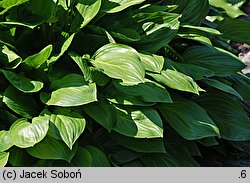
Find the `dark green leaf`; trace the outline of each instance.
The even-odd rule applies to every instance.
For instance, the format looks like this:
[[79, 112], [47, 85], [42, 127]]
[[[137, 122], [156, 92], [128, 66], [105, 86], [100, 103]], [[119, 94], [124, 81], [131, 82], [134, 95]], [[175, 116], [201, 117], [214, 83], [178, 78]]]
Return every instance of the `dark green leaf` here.
[[148, 153], [165, 153], [166, 151], [164, 146], [163, 139], [162, 138], [146, 139], [148, 138], [142, 139], [127, 137], [123, 136], [116, 133], [112, 133], [111, 136], [111, 138], [119, 144], [129, 149], [133, 150], [137, 152]]
[[88, 151], [87, 152], [90, 154], [92, 161], [91, 166], [94, 167], [110, 167], [110, 164], [108, 159], [106, 155], [99, 149], [93, 146], [85, 146], [84, 149]]
[[225, 84], [215, 79], [211, 79], [207, 78], [202, 81], [208, 85], [220, 90], [231, 94], [238, 97], [239, 99], [243, 100], [241, 95], [238, 92], [228, 85]]
[[181, 63], [174, 62], [170, 60], [169, 59], [167, 63], [173, 67], [178, 71], [188, 76], [189, 76], [195, 80], [200, 80], [204, 78], [214, 76], [214, 75], [213, 71], [210, 70], [203, 67], [199, 66], [193, 64]]
[[31, 0], [2, 0], [0, 3], [0, 5], [3, 9], [4, 7], [4, 10], [0, 12], [0, 15], [4, 14], [6, 12], [10, 9], [16, 6], [18, 6]]
[[3, 73], [7, 79], [11, 82], [12, 85], [21, 91], [25, 93], [31, 93], [40, 91], [43, 87], [43, 83], [40, 81], [33, 80], [28, 78], [22, 73], [17, 74], [11, 71], [4, 70]]
[[31, 155], [37, 158], [44, 159], [63, 160], [70, 162], [71, 160], [74, 156], [77, 150], [77, 144], [74, 145], [71, 151], [63, 141], [57, 140], [51, 137], [47, 136], [40, 142], [33, 147], [27, 149], [27, 152]]
[[232, 87], [241, 95], [244, 100], [245, 101], [249, 102], [250, 100], [250, 78], [242, 74], [233, 74], [235, 75], [231, 75], [229, 78], [232, 83]]
[[9, 151], [10, 155], [9, 156], [9, 164], [15, 167], [29, 167], [34, 166], [34, 165], [37, 160], [36, 158], [29, 155], [26, 151], [26, 149], [24, 149], [16, 147], [12, 147]]
[[208, 115], [205, 110], [195, 103], [189, 100], [182, 98], [175, 98], [174, 103], [172, 104], [162, 104], [159, 108], [160, 111], [166, 122], [170, 124], [172, 128], [173, 128], [184, 138], [188, 140], [193, 140], [211, 136], [220, 136], [220, 133], [218, 128]]
[[182, 14], [181, 21], [191, 23], [189, 24], [197, 25], [201, 24], [201, 23], [204, 19], [207, 14], [208, 14], [209, 10], [209, 5], [208, 0], [186, 0], [184, 1], [179, 2], [181, 3], [185, 3], [184, 9], [182, 10]]
[[94, 102], [87, 105], [84, 105], [82, 109], [85, 112], [98, 123], [104, 127], [109, 131], [111, 131], [116, 121], [116, 116], [115, 109], [112, 104], [111, 104], [106, 100], [102, 98], [97, 102]]
[[26, 118], [31, 118], [37, 114], [38, 112], [37, 105], [35, 99], [31, 95], [23, 93], [11, 86], [9, 86], [5, 91], [3, 99], [3, 101], [11, 110], [20, 115]]
[[243, 43], [250, 44], [250, 34], [249, 36], [250, 28], [250, 23], [244, 20], [234, 19], [230, 18], [226, 18], [220, 22], [218, 28], [223, 34], [223, 37], [237, 42], [241, 42]]
[[1, 62], [0, 65], [1, 67], [2, 65], [8, 68], [15, 68], [21, 63], [22, 59], [21, 57], [17, 55], [17, 54], [8, 48], [7, 46], [0, 44], [0, 58]]
[[220, 131], [221, 135], [221, 137], [228, 140], [237, 141], [242, 141], [249, 140], [250, 138], [250, 120], [240, 103], [235, 99], [222, 92], [212, 92], [197, 99], [198, 104], [206, 110], [218, 127]]
[[91, 167], [92, 165], [92, 157], [90, 152], [84, 148], [82, 147], [78, 147], [78, 149], [76, 153], [71, 161], [70, 166], [75, 167]]
[[244, 63], [239, 60], [236, 56], [222, 49], [205, 46], [193, 46], [188, 48], [185, 52], [183, 56], [185, 60], [189, 63], [204, 67], [212, 71], [213, 71], [216, 76], [227, 76], [235, 73], [239, 71], [240, 71], [246, 67]]

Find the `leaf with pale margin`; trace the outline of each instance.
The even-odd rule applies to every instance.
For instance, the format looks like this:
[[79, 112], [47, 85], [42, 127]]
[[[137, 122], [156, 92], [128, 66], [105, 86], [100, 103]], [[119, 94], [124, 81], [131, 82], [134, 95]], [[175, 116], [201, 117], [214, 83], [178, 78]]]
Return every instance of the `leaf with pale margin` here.
[[13, 144], [10, 137], [10, 132], [8, 131], [3, 130], [1, 131], [0, 132], [0, 152], [2, 152], [7, 150], [11, 147], [12, 147]]
[[171, 88], [182, 91], [191, 92], [196, 94], [199, 95], [199, 91], [204, 91], [204, 90], [200, 88], [194, 80], [190, 77], [180, 72], [173, 70], [168, 69], [166, 70], [161, 71], [161, 74], [157, 74], [147, 73], [149, 76], [153, 77], [156, 81], [161, 83]]
[[62, 138], [62, 139], [67, 145], [71, 150], [73, 146], [76, 141], [83, 132], [85, 127], [86, 123], [85, 119], [78, 113], [67, 109], [57, 109], [52, 112], [54, 113], [50, 115], [50, 121], [55, 125], [59, 132]]
[[19, 90], [25, 93], [32, 93], [40, 91], [43, 87], [43, 83], [40, 81], [33, 80], [28, 78], [22, 73], [17, 74], [11, 71], [4, 70], [3, 73], [7, 79], [11, 82], [11, 84]]
[[12, 143], [18, 147], [22, 148], [26, 148], [31, 147], [38, 143], [46, 136], [49, 126], [49, 118], [47, 117], [36, 117], [32, 119], [32, 123], [30, 123], [25, 119], [20, 119], [13, 123], [10, 129], [10, 134]]
[[124, 82], [133, 83], [137, 84], [138, 83], [144, 82], [145, 71], [142, 65], [138, 52], [134, 49], [133, 48], [126, 45], [118, 44], [114, 43], [110, 43], [102, 47], [98, 50], [96, 52], [93, 57], [92, 64], [97, 68], [101, 70], [107, 75], [112, 78], [118, 79], [122, 79]]

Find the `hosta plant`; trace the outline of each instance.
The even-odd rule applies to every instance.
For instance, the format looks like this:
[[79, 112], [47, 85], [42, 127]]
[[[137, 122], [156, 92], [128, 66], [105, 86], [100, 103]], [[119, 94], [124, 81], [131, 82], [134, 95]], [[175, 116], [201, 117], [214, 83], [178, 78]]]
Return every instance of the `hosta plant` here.
[[232, 41], [250, 44], [250, 23], [236, 18], [244, 15], [240, 8], [245, 1], [221, 0], [129, 0], [0, 0], [0, 166], [104, 166], [141, 166], [200, 166], [197, 157], [202, 156], [199, 150], [203, 147], [219, 147], [223, 142], [250, 141], [250, 122], [247, 104], [250, 100], [250, 79], [241, 72], [247, 66], [236, 55], [236, 51], [231, 46]]

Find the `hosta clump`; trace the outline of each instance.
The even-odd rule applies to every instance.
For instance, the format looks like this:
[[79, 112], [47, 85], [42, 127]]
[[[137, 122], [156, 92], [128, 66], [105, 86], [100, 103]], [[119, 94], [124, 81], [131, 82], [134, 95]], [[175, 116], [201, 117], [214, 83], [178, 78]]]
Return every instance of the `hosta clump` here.
[[0, 152], [0, 166], [198, 166], [197, 157], [201, 156], [200, 148], [218, 146], [227, 141], [243, 141], [250, 140], [250, 123], [247, 105], [249, 98], [250, 79], [241, 72], [246, 66], [235, 55], [235, 51], [230, 46], [230, 41], [250, 43], [250, 24], [234, 18], [244, 14], [239, 8], [245, 1], [235, 4], [231, 1], [193, 0], [186, 1], [182, 0], [157, 1], [143, 0], [73, 0], [69, 1], [59, 0], [0, 0], [0, 7]]

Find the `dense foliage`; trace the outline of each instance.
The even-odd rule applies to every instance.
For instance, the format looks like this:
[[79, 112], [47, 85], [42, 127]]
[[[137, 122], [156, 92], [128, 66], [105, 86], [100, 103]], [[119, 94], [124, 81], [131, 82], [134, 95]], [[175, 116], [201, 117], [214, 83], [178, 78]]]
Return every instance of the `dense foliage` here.
[[229, 45], [234, 41], [250, 44], [250, 23], [236, 18], [244, 14], [240, 9], [245, 0], [160, 0], [156, 1], [146, 0], [0, 0], [0, 166], [199, 166], [195, 158], [201, 156], [200, 147], [217, 147], [225, 142], [245, 141], [250, 139], [250, 122], [247, 104], [250, 100], [250, 79], [240, 71], [246, 67], [235, 55], [235, 50]]

